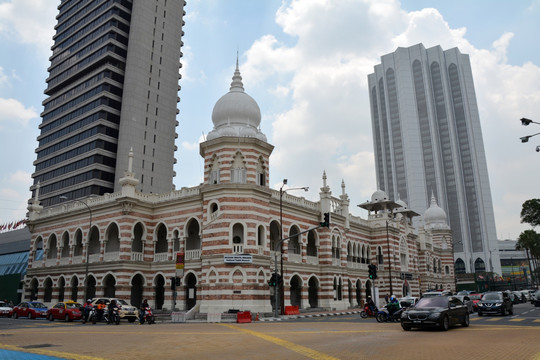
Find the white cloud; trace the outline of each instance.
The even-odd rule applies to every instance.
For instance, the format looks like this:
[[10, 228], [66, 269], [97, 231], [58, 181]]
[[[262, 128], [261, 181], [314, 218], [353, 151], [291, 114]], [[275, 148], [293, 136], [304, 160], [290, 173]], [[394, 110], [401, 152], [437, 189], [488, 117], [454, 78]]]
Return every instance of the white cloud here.
[[42, 0], [13, 0], [0, 3], [0, 35], [13, 41], [21, 43], [35, 45], [42, 54], [50, 55], [50, 48], [53, 43], [52, 38], [54, 34], [55, 17], [58, 12], [56, 5], [58, 5], [60, 1]]
[[[534, 195], [540, 170], [530, 165], [538, 162], [537, 153], [521, 146], [517, 139], [528, 131], [520, 127], [518, 119], [522, 116], [540, 114], [540, 68], [530, 62], [521, 66], [507, 65], [506, 52], [512, 38], [512, 33], [499, 34], [491, 49], [477, 49], [466, 39], [466, 28], [452, 29], [436, 9], [428, 9], [407, 13], [401, 10], [397, 1], [379, 1], [357, 0], [332, 1], [328, 0], [298, 1], [283, 4], [276, 16], [276, 22], [282, 26], [284, 32], [296, 39], [292, 47], [281, 43], [275, 35], [266, 35], [259, 38], [246, 53], [247, 62], [240, 67], [246, 82], [276, 98], [288, 97], [290, 104], [282, 111], [269, 116], [264, 103], [259, 103], [267, 121], [272, 121], [272, 133], [268, 140], [276, 147], [272, 156], [273, 181], [288, 177], [291, 186], [310, 186], [312, 190], [307, 197], [318, 198], [317, 188], [322, 184], [322, 173], [325, 169], [335, 197], [341, 193], [341, 180], [344, 179], [351, 202], [351, 212], [375, 191], [375, 181], [370, 108], [367, 87], [367, 76], [380, 61], [381, 56], [394, 51], [398, 46], [406, 47], [421, 43], [428, 47], [439, 45], [445, 50], [458, 46], [461, 52], [470, 55], [486, 150], [496, 219], [501, 235], [517, 237], [524, 227], [519, 222], [520, 203]], [[524, 172], [528, 172], [530, 176], [521, 176]]]
[[0, 129], [3, 123], [4, 124], [14, 123], [26, 127], [28, 124], [29, 120], [38, 117], [39, 115], [33, 107], [27, 108], [21, 103], [15, 99], [4, 99], [0, 98], [0, 109], [3, 109], [0, 112]]

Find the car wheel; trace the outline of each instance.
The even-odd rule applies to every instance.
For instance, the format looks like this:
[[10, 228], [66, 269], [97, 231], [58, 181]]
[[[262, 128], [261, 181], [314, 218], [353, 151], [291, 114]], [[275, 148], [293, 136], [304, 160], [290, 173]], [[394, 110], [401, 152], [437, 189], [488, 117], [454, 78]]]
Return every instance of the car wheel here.
[[440, 327], [442, 331], [447, 331], [449, 328], [449, 319], [447, 315], [445, 315], [441, 321], [440, 323]]
[[18, 313], [14, 312], [12, 315], [12, 318], [17, 319], [18, 317]]
[[27, 317], [29, 318], [27, 319], [32, 319], [33, 317], [31, 312], [29, 312]]
[[463, 326], [461, 327], [468, 327], [470, 323], [469, 314], [467, 314], [466, 313], [465, 318], [461, 325]]
[[506, 309], [503, 307], [501, 310], [501, 314], [502, 316], [506, 316]]
[[411, 330], [411, 326], [407, 324], [403, 324], [402, 322], [401, 326], [404, 331], [409, 331]]
[[54, 321], [54, 318], [52, 314], [49, 314], [48, 319], [50, 321]]
[[66, 314], [65, 317], [65, 321], [68, 322], [72, 321], [68, 314]]

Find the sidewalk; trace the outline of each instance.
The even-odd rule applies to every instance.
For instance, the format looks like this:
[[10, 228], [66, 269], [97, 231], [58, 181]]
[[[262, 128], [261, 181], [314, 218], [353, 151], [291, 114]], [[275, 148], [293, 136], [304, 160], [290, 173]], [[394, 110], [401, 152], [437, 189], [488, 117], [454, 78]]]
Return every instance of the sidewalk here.
[[317, 317], [336, 316], [359, 314], [362, 310], [358, 309], [356, 310], [323, 311], [319, 312], [310, 312], [302, 313], [298, 315], [282, 315], [278, 318], [274, 317], [265, 317], [258, 319], [261, 321], [278, 321], [294, 319], [309, 318]]

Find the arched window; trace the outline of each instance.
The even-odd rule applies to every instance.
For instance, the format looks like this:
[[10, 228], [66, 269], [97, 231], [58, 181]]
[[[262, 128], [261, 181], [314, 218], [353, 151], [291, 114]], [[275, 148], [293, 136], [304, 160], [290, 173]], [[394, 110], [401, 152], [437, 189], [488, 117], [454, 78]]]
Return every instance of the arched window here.
[[57, 239], [55, 234], [52, 234], [49, 239], [48, 245], [47, 258], [48, 259], [56, 259], [57, 255], [57, 250], [58, 252], [57, 245]]
[[219, 184], [220, 182], [220, 176], [219, 163], [217, 159], [217, 155], [214, 154], [214, 155], [211, 161], [209, 172], [209, 184]]
[[454, 270], [456, 274], [464, 274], [466, 273], [466, 269], [464, 261], [460, 258], [458, 258], [455, 263], [454, 268], [456, 270]]
[[257, 165], [257, 185], [264, 186], [266, 186], [266, 174], [265, 176], [266, 171], [266, 167], [264, 163], [264, 159], [260, 155]]
[[236, 253], [243, 253], [244, 237], [244, 227], [242, 224], [236, 223], [238, 224], [234, 224], [232, 231], [232, 236], [233, 252]]
[[292, 254], [297, 254], [297, 255], [301, 254], [301, 248], [300, 244], [299, 235], [295, 235], [300, 233], [300, 231], [297, 226], [292, 226], [289, 232], [289, 236], [290, 238], [288, 241], [288, 252]]
[[105, 251], [106, 253], [119, 252], [120, 248], [120, 243], [118, 227], [115, 223], [112, 223], [107, 230], [106, 235], [107, 243], [106, 241]]
[[477, 258], [474, 264], [475, 268], [475, 272], [485, 272], [485, 265], [484, 261], [480, 258]]
[[272, 221], [270, 225], [270, 249], [271, 251], [275, 251], [275, 247], [277, 242], [280, 240], [280, 227], [279, 222], [275, 221]]
[[263, 225], [259, 225], [257, 229], [257, 243], [258, 247], [264, 247], [265, 243], [265, 230]]
[[313, 229], [308, 232], [308, 237], [306, 249], [307, 256], [311, 256], [316, 257], [318, 256], [317, 252], [317, 246], [316, 233]]
[[238, 151], [235, 155], [232, 166], [231, 167], [231, 183], [242, 183], [242, 184], [246, 183], [246, 172], [245, 163], [243, 155], [239, 152]]

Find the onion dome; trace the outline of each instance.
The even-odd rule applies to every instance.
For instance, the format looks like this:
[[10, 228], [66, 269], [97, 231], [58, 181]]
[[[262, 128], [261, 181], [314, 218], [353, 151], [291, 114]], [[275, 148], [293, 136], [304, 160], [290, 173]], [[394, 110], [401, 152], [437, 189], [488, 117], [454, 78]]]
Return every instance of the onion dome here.
[[443, 209], [439, 207], [435, 198], [433, 194], [432, 194], [430, 207], [425, 211], [424, 216], [424, 222], [426, 227], [437, 228], [448, 227], [447, 220], [447, 215]]
[[371, 202], [376, 202], [387, 201], [389, 200], [388, 196], [385, 192], [381, 190], [378, 190], [374, 192], [371, 198]]
[[252, 137], [257, 138], [263, 141], [267, 140], [265, 135], [258, 129], [261, 121], [261, 114], [260, 109], [257, 103], [252, 97], [245, 93], [239, 69], [237, 59], [236, 67], [231, 84], [230, 91], [219, 99], [213, 108], [212, 117], [212, 121], [214, 125], [214, 129], [208, 134], [207, 139], [209, 140], [224, 136]]

